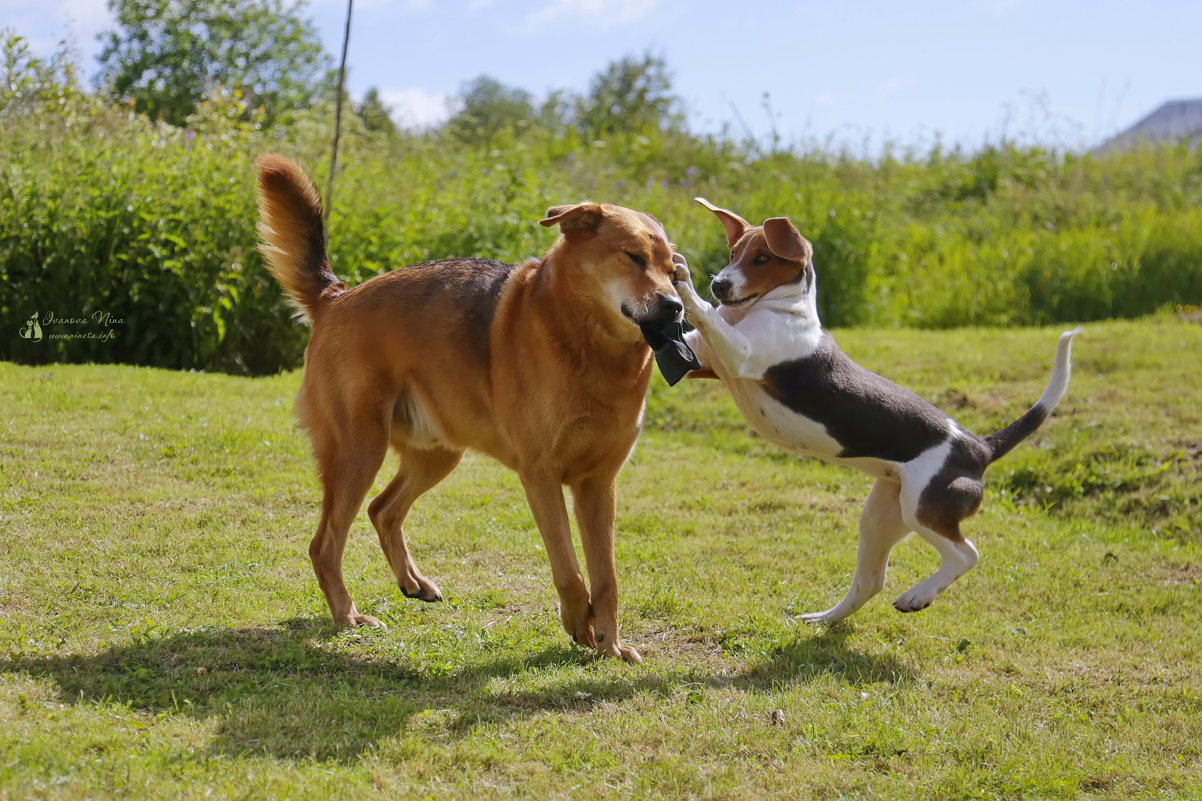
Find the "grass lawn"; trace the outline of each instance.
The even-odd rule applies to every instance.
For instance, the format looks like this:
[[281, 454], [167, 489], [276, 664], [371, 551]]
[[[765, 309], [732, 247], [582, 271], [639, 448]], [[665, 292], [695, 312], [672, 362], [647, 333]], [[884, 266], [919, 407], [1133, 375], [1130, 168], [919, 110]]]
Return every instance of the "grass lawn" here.
[[[992, 469], [985, 510], [965, 527], [983, 554], [980, 565], [921, 614], [899, 615], [889, 602], [935, 567], [935, 551], [915, 538], [897, 548], [885, 592], [840, 627], [817, 631], [793, 620], [841, 598], [854, 564], [856, 518], [871, 481], [857, 473], [785, 455], [752, 436], [713, 381], [653, 387], [645, 434], [621, 478], [618, 553], [624, 639], [642, 650], [643, 665], [598, 660], [572, 645], [559, 626], [548, 566], [516, 476], [477, 455], [417, 504], [408, 527], [416, 560], [447, 596], [441, 605], [407, 600], [396, 587], [364, 513], [352, 533], [346, 561], [347, 584], [360, 609], [386, 621], [388, 630], [334, 630], [306, 558], [320, 496], [304, 438], [290, 414], [300, 374], [251, 379], [114, 366], [0, 367], [0, 798], [685, 798], [1202, 798], [1202, 483], [1202, 326], [1167, 317], [1089, 325], [1075, 343], [1075, 374], [1069, 394], [1045, 429]], [[852, 357], [926, 395], [982, 435], [1010, 421], [1037, 398], [1048, 376], [1058, 329], [936, 331], [848, 330], [838, 338]]]

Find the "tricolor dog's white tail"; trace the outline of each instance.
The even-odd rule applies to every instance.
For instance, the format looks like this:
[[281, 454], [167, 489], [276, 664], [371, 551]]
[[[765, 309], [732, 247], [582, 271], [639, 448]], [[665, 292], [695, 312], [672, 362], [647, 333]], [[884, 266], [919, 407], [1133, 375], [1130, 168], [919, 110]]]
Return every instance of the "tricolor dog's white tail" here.
[[984, 438], [984, 442], [990, 448], [990, 463], [1000, 458], [1037, 430], [1052, 412], [1067, 391], [1071, 374], [1071, 340], [1083, 329], [1079, 327], [1061, 334], [1059, 339], [1052, 374], [1048, 384], [1038, 401], [1021, 417], [1006, 427]]

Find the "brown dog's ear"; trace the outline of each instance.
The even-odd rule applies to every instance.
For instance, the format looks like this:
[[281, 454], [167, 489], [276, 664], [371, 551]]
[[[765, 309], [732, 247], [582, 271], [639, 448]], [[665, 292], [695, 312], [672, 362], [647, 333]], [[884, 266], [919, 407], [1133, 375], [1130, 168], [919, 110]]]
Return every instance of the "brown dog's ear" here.
[[806, 264], [812, 260], [812, 247], [809, 241], [802, 236], [787, 217], [770, 218], [765, 221], [763, 227], [768, 247], [773, 254], [781, 258]]
[[599, 204], [592, 202], [583, 202], [578, 204], [552, 207], [548, 209], [546, 218], [540, 221], [541, 225], [548, 227], [559, 223], [562, 233], [578, 231], [596, 232], [603, 217], [603, 209]]
[[719, 219], [723, 225], [726, 232], [728, 247], [733, 249], [735, 244], [752, 225], [733, 212], [714, 206], [704, 198], [696, 197], [694, 200], [713, 212]]

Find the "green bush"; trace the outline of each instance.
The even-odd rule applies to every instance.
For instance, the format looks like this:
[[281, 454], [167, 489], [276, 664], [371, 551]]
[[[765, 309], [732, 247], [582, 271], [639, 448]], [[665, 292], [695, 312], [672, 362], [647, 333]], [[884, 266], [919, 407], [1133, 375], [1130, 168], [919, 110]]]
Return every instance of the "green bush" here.
[[[1202, 303], [1202, 152], [1183, 146], [1095, 157], [1002, 147], [971, 155], [944, 151], [872, 160], [816, 151], [757, 154], [728, 141], [651, 128], [588, 142], [577, 130], [501, 129], [484, 145], [467, 144], [444, 132], [400, 135], [369, 132], [356, 116], [348, 114], [329, 236], [334, 271], [351, 283], [418, 260], [474, 254], [513, 261], [544, 252], [554, 235], [536, 223], [550, 205], [592, 198], [647, 210], [659, 218], [690, 261], [699, 286], [726, 263], [727, 252], [717, 220], [690, 199], [699, 194], [754, 221], [787, 214], [815, 244], [822, 318], [829, 325], [952, 326], [1038, 324], [1143, 315], [1169, 304]], [[283, 151], [299, 158], [325, 188], [330, 109], [320, 106], [268, 131], [237, 93], [215, 92], [183, 129], [152, 122], [75, 90], [69, 67], [32, 60], [11, 37], [6, 48], [7, 78], [0, 100], [0, 320], [0, 358], [22, 362], [105, 361], [261, 375], [298, 366], [306, 337], [256, 253], [253, 158], [261, 151]], [[16, 335], [34, 312], [82, 320], [105, 312], [117, 320], [114, 340], [49, 338], [50, 333], [91, 327], [51, 326], [40, 343]]]

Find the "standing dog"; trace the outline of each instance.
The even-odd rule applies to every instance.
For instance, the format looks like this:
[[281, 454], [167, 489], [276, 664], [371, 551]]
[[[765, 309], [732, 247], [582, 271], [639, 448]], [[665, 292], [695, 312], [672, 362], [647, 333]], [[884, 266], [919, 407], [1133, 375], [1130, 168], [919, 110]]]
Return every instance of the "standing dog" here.
[[[259, 158], [260, 230], [267, 267], [313, 324], [296, 412], [310, 436], [324, 489], [321, 520], [309, 549], [314, 568], [334, 619], [338, 624], [380, 626], [379, 620], [358, 612], [343, 583], [341, 562], [348, 531], [391, 445], [401, 456], [396, 478], [369, 504], [369, 515], [403, 594], [426, 601], [441, 601], [440, 589], [416, 568], [402, 525], [414, 501], [450, 473], [468, 447], [487, 453], [519, 474], [551, 564], [563, 626], [576, 642], [636, 663], [640, 654], [619, 641], [614, 553], [615, 478], [639, 435], [652, 361], [637, 324], [681, 320], [682, 306], [672, 285], [672, 250], [662, 226], [649, 215], [615, 206], [587, 203], [551, 208], [541, 225], [559, 225], [561, 234], [546, 256], [516, 266], [479, 258], [428, 262], [387, 273], [350, 289], [333, 276], [326, 254], [320, 197], [300, 165], [281, 156]], [[571, 488], [591, 585], [591, 596], [576, 561], [562, 486]]]
[[756, 227], [735, 214], [698, 198], [723, 224], [733, 257], [710, 286], [721, 307], [716, 310], [696, 295], [686, 266], [679, 257], [675, 283], [695, 329], [686, 338], [703, 364], [724, 382], [741, 412], [759, 434], [785, 448], [858, 469], [877, 479], [862, 512], [855, 574], [847, 595], [830, 610], [802, 616], [807, 622], [833, 624], [849, 616], [882, 589], [891, 548], [915, 530], [941, 555], [940, 569], [895, 600], [895, 608], [906, 613], [927, 608], [938, 594], [977, 563], [979, 553], [960, 531], [960, 522], [978, 512], [982, 497], [985, 468], [1030, 435], [1048, 418], [1069, 384], [1071, 339], [1079, 329], [1061, 335], [1050, 382], [1038, 402], [1014, 423], [983, 439], [971, 434], [919, 396], [853, 363], [822, 328], [817, 313], [812, 248], [787, 218], [773, 218]]

